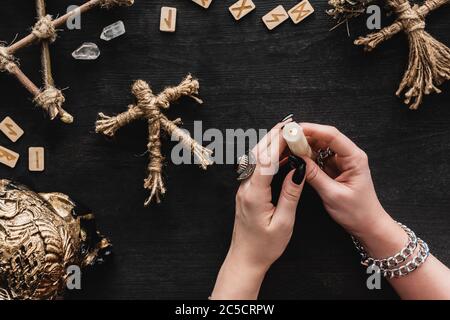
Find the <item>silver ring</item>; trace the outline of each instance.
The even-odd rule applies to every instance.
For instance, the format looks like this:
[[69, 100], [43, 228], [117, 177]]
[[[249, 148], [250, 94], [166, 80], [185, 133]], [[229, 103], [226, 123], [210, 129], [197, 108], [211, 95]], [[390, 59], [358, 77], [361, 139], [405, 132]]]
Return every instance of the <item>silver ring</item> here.
[[324, 169], [325, 163], [328, 158], [334, 156], [335, 154], [335, 152], [329, 148], [328, 148], [324, 150], [320, 149], [317, 154], [317, 163], [321, 169]]
[[251, 176], [255, 170], [256, 166], [256, 159], [252, 152], [250, 150], [248, 153], [238, 158], [237, 170], [236, 171], [238, 175], [237, 179], [238, 181], [242, 181], [247, 179], [251, 177]]

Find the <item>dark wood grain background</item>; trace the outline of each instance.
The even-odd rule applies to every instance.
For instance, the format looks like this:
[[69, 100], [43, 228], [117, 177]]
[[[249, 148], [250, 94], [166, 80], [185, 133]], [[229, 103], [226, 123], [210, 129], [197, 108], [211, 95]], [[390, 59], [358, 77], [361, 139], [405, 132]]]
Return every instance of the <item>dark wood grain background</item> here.
[[[394, 94], [407, 62], [408, 46], [405, 35], [397, 36], [368, 55], [351, 43], [356, 36], [367, 33], [364, 19], [357, 19], [350, 24], [351, 38], [346, 37], [345, 27], [329, 33], [333, 23], [324, 12], [327, 7], [326, 0], [312, 1], [317, 13], [297, 26], [289, 21], [270, 33], [260, 21], [264, 14], [277, 5], [293, 6], [297, 0], [254, 0], [258, 8], [239, 23], [235, 22], [227, 9], [235, 0], [217, 1], [206, 11], [187, 0], [137, 0], [134, 7], [105, 11], [97, 10], [82, 16], [82, 30], [61, 32], [58, 40], [52, 47], [54, 72], [58, 87], [66, 88], [67, 108], [75, 117], [75, 123], [69, 126], [46, 120], [42, 112], [33, 106], [29, 94], [8, 74], [0, 74], [0, 117], [11, 116], [26, 132], [15, 145], [0, 135], [0, 144], [19, 152], [22, 156], [15, 170], [0, 166], [0, 177], [22, 181], [37, 190], [65, 192], [93, 209], [103, 232], [111, 237], [115, 245], [115, 258], [100, 269], [85, 276], [82, 291], [68, 295], [73, 298], [152, 299], [206, 299], [211, 291], [219, 268], [228, 248], [234, 217], [234, 198], [237, 187], [232, 166], [218, 165], [203, 173], [195, 166], [175, 166], [168, 161], [165, 170], [168, 193], [163, 204], [144, 208], [143, 202], [148, 193], [142, 188], [147, 160], [145, 123], [138, 123], [120, 131], [116, 138], [110, 141], [94, 133], [94, 123], [99, 110], [111, 114], [123, 111], [131, 101], [130, 86], [135, 78], [150, 81], [155, 91], [177, 83], [189, 72], [200, 79], [202, 97], [206, 103], [202, 108], [186, 99], [167, 113], [172, 117], [181, 116], [190, 131], [194, 120], [203, 120], [203, 128], [268, 128], [288, 113], [294, 113], [296, 120], [335, 125], [367, 151], [378, 194], [385, 208], [397, 219], [408, 225], [429, 242], [432, 252], [449, 265], [450, 200], [448, 188], [450, 181], [450, 86], [445, 83], [442, 95], [427, 97], [420, 111], [410, 112]], [[268, 273], [261, 292], [261, 298], [273, 299], [398, 298], [385, 282], [382, 290], [368, 291], [365, 284], [366, 277], [348, 235], [327, 216], [316, 193], [308, 187], [302, 197], [293, 238], [286, 252]], [[23, 36], [34, 22], [34, 1], [2, 1], [0, 12], [0, 39], [10, 43], [16, 35]], [[446, 6], [428, 18], [427, 30], [445, 44], [450, 44], [450, 9]], [[161, 5], [177, 6], [178, 10], [178, 28], [175, 34], [159, 33], [159, 12]], [[40, 83], [38, 46], [19, 52], [22, 68], [36, 82]], [[42, 173], [29, 173], [27, 167], [27, 150], [28, 146], [44, 146], [46, 150], [46, 170]], [[102, 53], [98, 61], [84, 62], [72, 60], [71, 52], [86, 41], [97, 42]], [[103, 27], [120, 19], [124, 21], [128, 34], [109, 43], [98, 39]], [[68, 5], [83, 2], [48, 0], [48, 12], [55, 14], [65, 12]], [[164, 151], [168, 155], [174, 143], [164, 142]], [[389, 24], [392, 18], [384, 18], [383, 25]]]

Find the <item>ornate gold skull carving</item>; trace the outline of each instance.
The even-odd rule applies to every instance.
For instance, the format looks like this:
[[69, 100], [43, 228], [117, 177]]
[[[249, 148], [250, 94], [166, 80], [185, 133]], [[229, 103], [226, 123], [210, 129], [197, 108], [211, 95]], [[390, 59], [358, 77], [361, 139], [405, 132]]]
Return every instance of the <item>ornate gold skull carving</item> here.
[[111, 253], [111, 243], [96, 230], [94, 216], [88, 212], [81, 212], [74, 202], [66, 195], [59, 193], [39, 194], [22, 185], [6, 180], [0, 180], [0, 300], [25, 299], [53, 299], [59, 297], [64, 291], [67, 278], [67, 268], [72, 265], [76, 265], [81, 268], [104, 262], [103, 258]]

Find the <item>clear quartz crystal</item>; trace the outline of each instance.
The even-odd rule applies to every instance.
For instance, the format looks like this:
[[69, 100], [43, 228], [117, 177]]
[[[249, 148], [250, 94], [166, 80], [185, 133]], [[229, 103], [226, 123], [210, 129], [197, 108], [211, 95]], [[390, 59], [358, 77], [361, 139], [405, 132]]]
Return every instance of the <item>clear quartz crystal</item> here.
[[83, 43], [79, 48], [72, 53], [72, 55], [75, 59], [80, 60], [96, 60], [100, 55], [100, 51], [98, 47], [95, 43]]
[[106, 27], [103, 30], [101, 37], [102, 40], [109, 41], [122, 35], [126, 32], [124, 24], [122, 21], [118, 21]]

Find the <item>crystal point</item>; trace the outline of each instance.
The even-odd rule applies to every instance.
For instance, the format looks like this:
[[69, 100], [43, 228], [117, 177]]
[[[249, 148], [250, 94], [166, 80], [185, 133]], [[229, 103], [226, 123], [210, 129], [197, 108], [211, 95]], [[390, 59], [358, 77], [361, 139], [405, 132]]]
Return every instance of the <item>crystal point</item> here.
[[80, 60], [96, 60], [100, 55], [100, 51], [98, 47], [95, 43], [83, 43], [79, 48], [72, 53], [72, 55], [75, 59]]
[[104, 28], [100, 38], [105, 41], [109, 41], [122, 35], [126, 32], [124, 23], [122, 21], [118, 21]]

